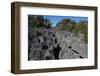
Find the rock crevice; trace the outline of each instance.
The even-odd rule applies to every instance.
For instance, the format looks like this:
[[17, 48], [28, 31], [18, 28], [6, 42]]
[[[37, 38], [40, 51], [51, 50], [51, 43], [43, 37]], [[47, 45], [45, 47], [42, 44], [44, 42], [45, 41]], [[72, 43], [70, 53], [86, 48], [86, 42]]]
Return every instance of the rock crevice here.
[[89, 57], [87, 55], [87, 45], [83, 40], [83, 34], [79, 33], [80, 34], [76, 34], [66, 31], [58, 31], [52, 28], [53, 29], [39, 28], [35, 28], [29, 27], [28, 32], [28, 60], [46, 60], [61, 59], [72, 59], [85, 58]]

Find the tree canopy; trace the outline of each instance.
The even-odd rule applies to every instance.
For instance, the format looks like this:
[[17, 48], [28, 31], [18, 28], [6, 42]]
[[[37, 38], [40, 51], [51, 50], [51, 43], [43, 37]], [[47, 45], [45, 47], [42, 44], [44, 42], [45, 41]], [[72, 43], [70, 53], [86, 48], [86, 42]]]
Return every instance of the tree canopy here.
[[[55, 28], [54, 26], [55, 30], [60, 31], [68, 31], [74, 33], [82, 33], [84, 36], [84, 41], [87, 42], [88, 32], [88, 21], [86, 20], [82, 20], [78, 22], [75, 21], [71, 19], [66, 19], [68, 18], [64, 19], [63, 19], [58, 22], [55, 26]], [[43, 17], [45, 16], [37, 15], [28, 15], [28, 25], [34, 27], [38, 27], [47, 28], [47, 29], [51, 28], [52, 23], [50, 19], [46, 18]]]
[[29, 15], [28, 18], [28, 25], [34, 27], [42, 27], [51, 28], [51, 24], [52, 24], [49, 19], [45, 19], [43, 16], [37, 15], [33, 16], [35, 15]]
[[55, 29], [61, 31], [61, 30], [64, 31], [68, 31], [74, 33], [78, 34], [76, 33], [82, 33], [84, 36], [84, 41], [87, 42], [88, 32], [88, 22], [84, 20], [79, 21], [81, 22], [76, 22], [70, 19], [64, 19], [62, 20], [56, 24], [56, 25]]

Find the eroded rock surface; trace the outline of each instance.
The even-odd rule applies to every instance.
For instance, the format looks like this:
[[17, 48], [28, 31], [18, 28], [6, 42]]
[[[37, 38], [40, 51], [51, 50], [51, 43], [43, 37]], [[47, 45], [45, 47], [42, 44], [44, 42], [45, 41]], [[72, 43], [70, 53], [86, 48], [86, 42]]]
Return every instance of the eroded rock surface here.
[[73, 59], [86, 58], [88, 57], [87, 53], [88, 49], [87, 51], [87, 45], [83, 40], [83, 34], [79, 33], [81, 34], [77, 34], [71, 33], [67, 31], [57, 31], [54, 29], [37, 28], [35, 28], [29, 27], [28, 36], [28, 60], [45, 60], [60, 59]]

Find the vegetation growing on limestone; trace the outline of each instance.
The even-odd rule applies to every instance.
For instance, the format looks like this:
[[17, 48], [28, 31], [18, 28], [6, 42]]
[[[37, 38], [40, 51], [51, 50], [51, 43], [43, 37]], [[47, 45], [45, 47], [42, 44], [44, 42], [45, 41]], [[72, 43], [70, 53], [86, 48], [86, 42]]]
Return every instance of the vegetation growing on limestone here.
[[55, 29], [60, 30], [69, 31], [70, 32], [78, 34], [76, 33], [82, 33], [84, 36], [84, 41], [87, 42], [87, 40], [88, 34], [87, 36], [88, 32], [87, 34], [88, 30], [88, 25], [87, 21], [83, 20], [77, 23], [76, 22], [71, 20], [72, 19], [63, 19], [63, 20], [57, 23]]
[[87, 47], [88, 49], [87, 43], [88, 39], [87, 41], [88, 33], [88, 26], [87, 17], [80, 17], [64, 16], [50, 16], [34, 15], [28, 15], [28, 58], [29, 62], [31, 60], [45, 60], [62, 59], [73, 59], [82, 58], [80, 59], [87, 58], [88, 56], [88, 52], [86, 51], [88, 51]]
[[[54, 26], [55, 30], [62, 31], [67, 31], [78, 34], [78, 33], [82, 33], [84, 36], [84, 40], [87, 44], [88, 34], [88, 24], [87, 20], [80, 20], [79, 22], [73, 21], [75, 20], [67, 19], [68, 18], [60, 20], [56, 25], [55, 23], [55, 28]], [[40, 28], [38, 27], [47, 28], [52, 28], [52, 24], [53, 25], [51, 20], [47, 18], [44, 18], [44, 16], [38, 15], [29, 15], [28, 18], [28, 25], [33, 27], [37, 27]]]

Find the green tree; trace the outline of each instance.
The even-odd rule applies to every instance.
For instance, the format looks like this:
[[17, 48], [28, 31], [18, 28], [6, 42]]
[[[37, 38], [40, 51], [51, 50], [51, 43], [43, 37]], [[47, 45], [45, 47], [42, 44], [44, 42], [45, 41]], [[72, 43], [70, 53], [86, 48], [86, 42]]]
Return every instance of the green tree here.
[[43, 16], [39, 16], [29, 15], [28, 18], [28, 22], [29, 26], [36, 27], [42, 27], [44, 23], [44, 20]]
[[28, 25], [34, 27], [40, 27], [51, 28], [51, 24], [52, 24], [49, 19], [44, 19], [44, 16], [36, 15], [29, 15], [28, 18]]
[[76, 23], [77, 22], [70, 20], [72, 19], [64, 19], [59, 22], [57, 24], [55, 28], [56, 30], [60, 30], [64, 31], [62, 30], [71, 32], [74, 33], [78, 34], [76, 33], [82, 33], [84, 36], [84, 40], [87, 44], [88, 34], [88, 24], [87, 20], [81, 20], [80, 22]]
[[56, 24], [56, 25], [55, 29], [59, 30], [63, 30], [67, 27], [65, 26], [71, 25], [71, 19], [64, 19], [62, 20]]
[[46, 18], [44, 21], [44, 27], [48, 28], [52, 28], [51, 27], [52, 24], [50, 20]]

